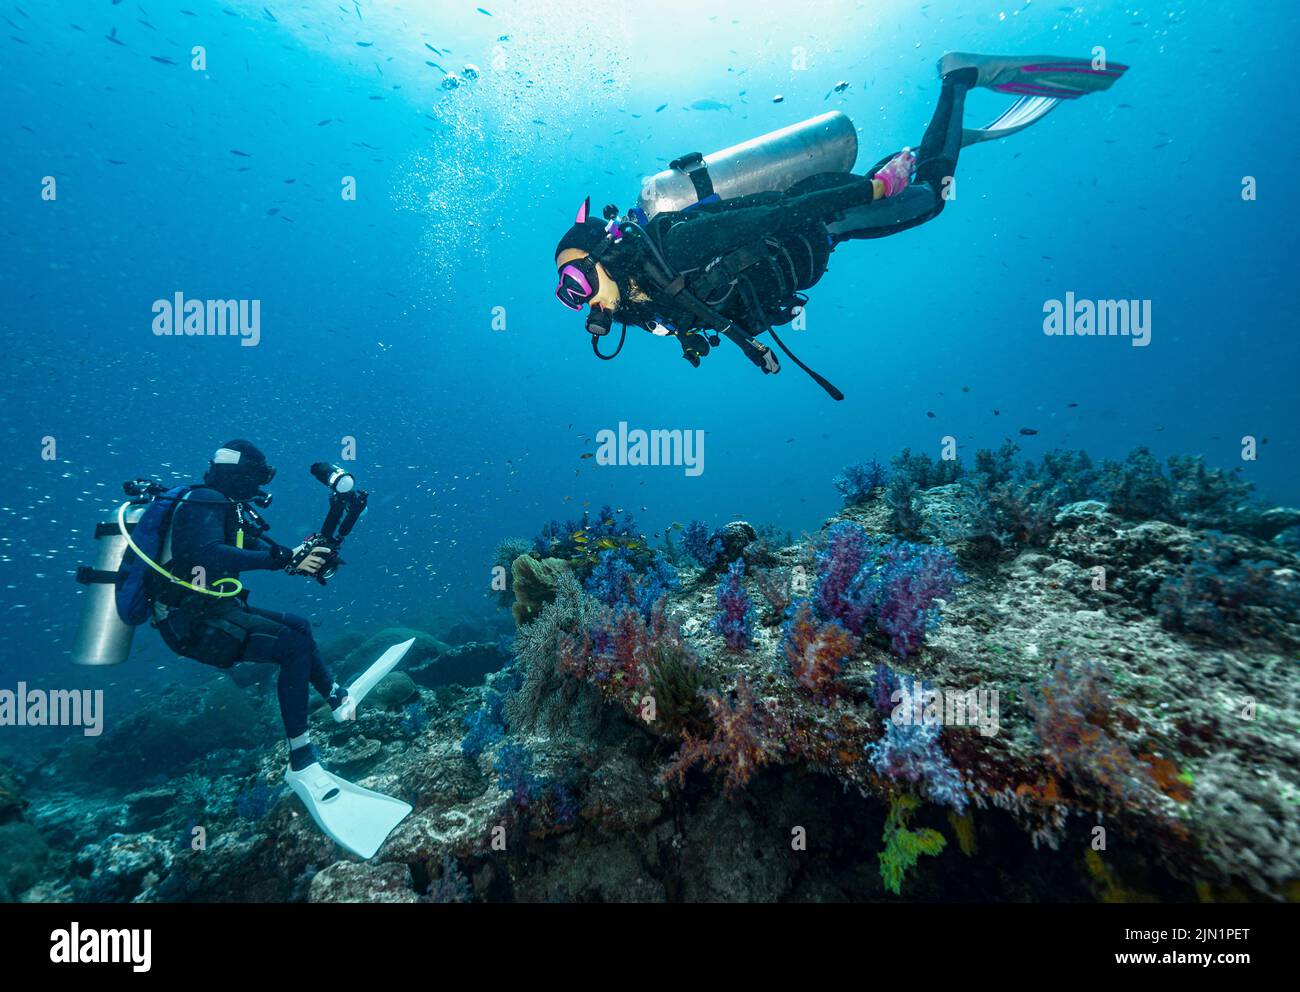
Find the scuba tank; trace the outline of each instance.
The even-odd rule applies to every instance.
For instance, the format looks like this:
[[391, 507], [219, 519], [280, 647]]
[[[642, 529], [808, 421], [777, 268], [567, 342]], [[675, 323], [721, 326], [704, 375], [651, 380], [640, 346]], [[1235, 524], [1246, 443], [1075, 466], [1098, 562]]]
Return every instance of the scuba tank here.
[[119, 506], [113, 519], [97, 524], [94, 533], [98, 554], [95, 567], [80, 566], [75, 573], [76, 582], [89, 586], [77, 639], [72, 652], [73, 663], [98, 667], [125, 662], [132, 644], [134, 628], [147, 622], [154, 612], [147, 583], [151, 570], [173, 583], [202, 594], [222, 598], [240, 595], [242, 584], [235, 578], [220, 578], [208, 588], [173, 575], [154, 560], [165, 554], [173, 511], [178, 503], [186, 499], [194, 486], [184, 485], [169, 489], [154, 480], [138, 479], [122, 484], [128, 500]]
[[[118, 613], [116, 603], [116, 578], [128, 545], [116, 518], [96, 524], [94, 534], [97, 554], [93, 568], [78, 568], [77, 580], [87, 585], [85, 601], [80, 627], [72, 653], [72, 661], [78, 665], [97, 666], [113, 665], [125, 661], [131, 649], [135, 627], [123, 622]], [[146, 506], [131, 506], [123, 516], [129, 530], [145, 513]]]
[[696, 152], [673, 161], [668, 169], [643, 180], [637, 206], [643, 223], [663, 211], [682, 211], [713, 196], [724, 200], [759, 192], [784, 192], [802, 180], [823, 173], [850, 173], [857, 159], [858, 143], [855, 126], [843, 112], [832, 111], [707, 155]]

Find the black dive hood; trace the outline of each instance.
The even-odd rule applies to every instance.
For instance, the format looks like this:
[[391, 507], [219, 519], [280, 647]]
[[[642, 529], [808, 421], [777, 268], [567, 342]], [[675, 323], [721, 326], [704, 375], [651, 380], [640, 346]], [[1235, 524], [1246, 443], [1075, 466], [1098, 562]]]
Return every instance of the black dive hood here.
[[267, 485], [275, 476], [275, 469], [269, 465], [263, 453], [248, 441], [237, 439], [224, 444], [214, 455], [204, 476], [204, 484], [234, 501], [250, 501], [258, 497], [262, 486]]

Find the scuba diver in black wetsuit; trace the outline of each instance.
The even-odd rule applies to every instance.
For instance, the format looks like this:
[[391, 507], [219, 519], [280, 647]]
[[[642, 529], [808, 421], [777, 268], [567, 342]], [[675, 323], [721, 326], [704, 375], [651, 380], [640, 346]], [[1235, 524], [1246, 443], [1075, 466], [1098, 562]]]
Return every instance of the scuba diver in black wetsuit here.
[[[793, 320], [808, 302], [804, 293], [822, 278], [832, 251], [844, 241], [883, 237], [922, 224], [942, 212], [963, 146], [1009, 135], [1031, 125], [1062, 101], [1108, 88], [1128, 67], [1048, 56], [1010, 57], [949, 53], [940, 60], [941, 96], [917, 153], [906, 148], [885, 158], [863, 177], [847, 171], [809, 171], [809, 166], [831, 158], [789, 141], [787, 129], [706, 158], [696, 153], [673, 162], [671, 170], [689, 180], [690, 201], [670, 209], [647, 209], [646, 198], [624, 218], [612, 204], [604, 209], [605, 222], [589, 216], [589, 199], [556, 247], [557, 299], [574, 311], [590, 306], [586, 324], [596, 356], [610, 360], [622, 350], [628, 324], [678, 339], [685, 359], [695, 366], [726, 336], [766, 375], [781, 371], [776, 353], [756, 338], [766, 332], [784, 353], [838, 401], [843, 393], [793, 356], [773, 330]], [[1017, 102], [984, 129], [963, 128], [965, 95], [976, 85], [1016, 95]], [[599, 346], [615, 320], [623, 325], [619, 345], [608, 355]], [[793, 175], [800, 178], [779, 189], [771, 183]], [[822, 117], [807, 124], [832, 126]]]
[[255, 507], [266, 499], [261, 490], [276, 474], [260, 451], [248, 441], [234, 439], [216, 452], [202, 482], [173, 497], [170, 524], [160, 555], [161, 567], [176, 577], [203, 577], [204, 581], [177, 582], [150, 571], [146, 586], [153, 609], [153, 621], [169, 648], [177, 654], [223, 669], [242, 661], [278, 664], [278, 700], [289, 744], [291, 769], [300, 770], [317, 761], [307, 731], [309, 684], [337, 711], [347, 700], [347, 693], [335, 682], [316, 645], [309, 620], [295, 615], [249, 607], [246, 593], [230, 595], [223, 593], [243, 571], [291, 571], [296, 574], [316, 575], [329, 560], [330, 548], [320, 547], [290, 549], [267, 538], [268, 526]]
[[81, 626], [72, 653], [75, 663], [94, 666], [119, 664], [128, 658], [134, 629], [150, 621], [174, 653], [224, 670], [241, 661], [278, 665], [278, 701], [289, 745], [289, 765], [283, 777], [325, 835], [361, 858], [371, 858], [412, 808], [408, 802], [357, 786], [323, 768], [308, 737], [309, 689], [314, 688], [328, 703], [336, 722], [355, 719], [358, 706], [404, 658], [416, 639], [392, 645], [343, 690], [334, 679], [315, 642], [309, 620], [291, 614], [252, 608], [239, 577], [242, 572], [280, 570], [326, 583], [343, 562], [337, 551], [366, 510], [369, 493], [357, 489], [351, 472], [325, 461], [311, 465], [311, 475], [329, 489], [329, 509], [319, 531], [292, 550], [267, 537], [269, 526], [259, 513], [271, 500], [262, 490], [276, 474], [260, 450], [245, 440], [232, 440], [217, 450], [201, 483], [168, 487], [150, 479], [131, 480], [122, 486], [129, 499], [118, 507], [115, 520], [96, 525], [97, 564], [76, 569], [76, 580], [88, 587]]

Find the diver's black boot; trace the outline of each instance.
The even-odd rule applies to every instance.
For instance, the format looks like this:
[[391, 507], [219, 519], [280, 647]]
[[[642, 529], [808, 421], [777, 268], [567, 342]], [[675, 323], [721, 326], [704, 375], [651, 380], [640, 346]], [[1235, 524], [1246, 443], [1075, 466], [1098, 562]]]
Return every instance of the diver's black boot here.
[[332, 686], [329, 694], [325, 697], [331, 711], [337, 711], [342, 704], [348, 700], [348, 694], [347, 690], [341, 687], [336, 681]]
[[307, 735], [305, 734], [300, 737], [290, 740], [289, 767], [294, 771], [300, 771], [319, 761], [318, 757], [310, 741], [306, 739]]

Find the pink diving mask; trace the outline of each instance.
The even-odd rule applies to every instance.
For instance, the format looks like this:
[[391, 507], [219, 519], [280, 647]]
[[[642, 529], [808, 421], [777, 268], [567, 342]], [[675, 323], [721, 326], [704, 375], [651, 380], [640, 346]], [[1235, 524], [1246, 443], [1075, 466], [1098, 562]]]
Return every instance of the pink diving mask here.
[[559, 271], [559, 283], [556, 290], [556, 297], [564, 306], [574, 311], [580, 311], [596, 294], [599, 283], [595, 261], [589, 257], [581, 257], [562, 266]]

